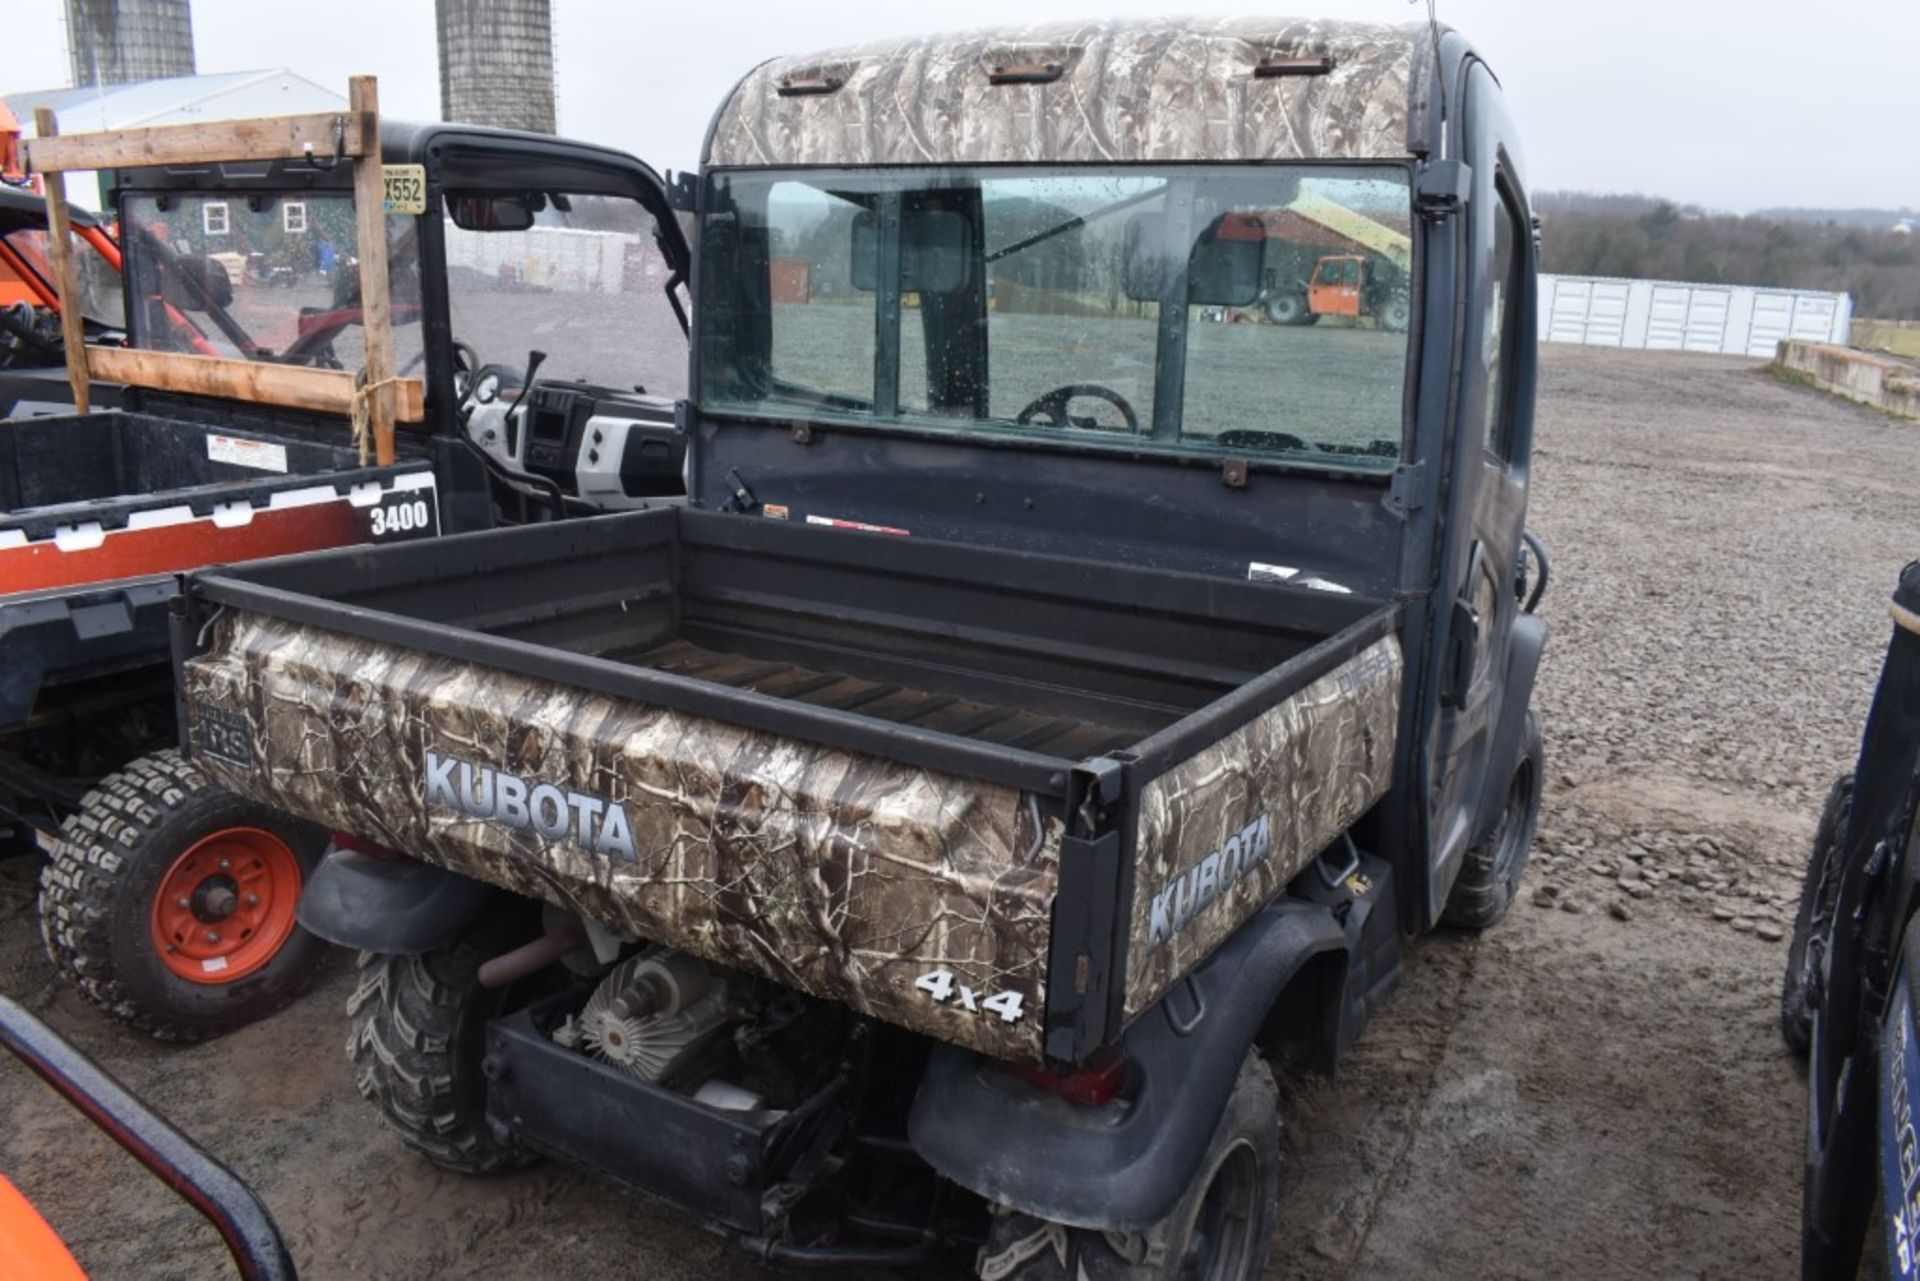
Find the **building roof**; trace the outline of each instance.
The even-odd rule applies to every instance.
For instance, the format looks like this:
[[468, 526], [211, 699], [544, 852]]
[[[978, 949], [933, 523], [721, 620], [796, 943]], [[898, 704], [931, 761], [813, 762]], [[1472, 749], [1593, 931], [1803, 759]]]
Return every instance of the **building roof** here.
[[[1435, 54], [1429, 26], [1286, 19], [1173, 19], [1049, 24], [883, 42], [772, 60], [750, 73], [721, 107], [704, 159], [715, 166], [1051, 162], [1147, 162], [1389, 158], [1415, 151]], [[1259, 75], [1257, 68], [1325, 57], [1332, 65], [1324, 74]], [[1025, 71], [1044, 76], [1058, 69], [1046, 83], [993, 83]]]
[[345, 109], [346, 97], [283, 68], [153, 80], [134, 84], [30, 91], [5, 95], [5, 101], [30, 136], [35, 109], [45, 105], [53, 110], [64, 133]]

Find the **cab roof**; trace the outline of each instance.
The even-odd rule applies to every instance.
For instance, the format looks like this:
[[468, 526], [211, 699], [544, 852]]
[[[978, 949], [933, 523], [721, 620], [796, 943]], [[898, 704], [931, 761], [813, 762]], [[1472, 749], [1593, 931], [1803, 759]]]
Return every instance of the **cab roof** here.
[[710, 167], [763, 166], [1399, 159], [1426, 151], [1425, 97], [1432, 82], [1436, 31], [1425, 24], [1385, 25], [1326, 19], [1131, 19], [1026, 26], [880, 42], [768, 61], [741, 81], [715, 118], [703, 161]]

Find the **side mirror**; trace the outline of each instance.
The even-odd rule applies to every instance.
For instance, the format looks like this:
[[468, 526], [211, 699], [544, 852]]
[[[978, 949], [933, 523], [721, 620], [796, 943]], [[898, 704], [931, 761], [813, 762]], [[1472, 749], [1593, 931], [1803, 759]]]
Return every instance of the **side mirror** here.
[[449, 194], [446, 198], [448, 214], [456, 226], [464, 230], [482, 232], [506, 232], [526, 230], [534, 225], [534, 206], [527, 197], [493, 194]]
[[[1248, 306], [1259, 298], [1263, 277], [1266, 236], [1265, 226], [1255, 214], [1222, 214], [1197, 237], [1188, 260], [1188, 303], [1209, 306]], [[1149, 302], [1163, 297], [1171, 265], [1166, 250], [1165, 214], [1143, 212], [1130, 218], [1126, 228], [1123, 285], [1129, 299]]]
[[[968, 221], [954, 210], [922, 209], [907, 212], [903, 217], [901, 233], [901, 292], [948, 293], [966, 284], [970, 276]], [[854, 216], [851, 227], [851, 275], [854, 288], [870, 291], [877, 288], [879, 240], [878, 217], [872, 210], [862, 210]]]
[[160, 274], [162, 296], [167, 303], [182, 311], [204, 311], [214, 307], [225, 308], [234, 300], [232, 278], [221, 264], [210, 257], [180, 256], [170, 260]]

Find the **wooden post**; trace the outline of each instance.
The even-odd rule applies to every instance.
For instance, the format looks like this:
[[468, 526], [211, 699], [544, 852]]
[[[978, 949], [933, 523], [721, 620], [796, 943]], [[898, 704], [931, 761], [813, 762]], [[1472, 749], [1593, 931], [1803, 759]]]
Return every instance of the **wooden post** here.
[[394, 463], [394, 389], [386, 384], [395, 374], [391, 328], [383, 166], [378, 117], [378, 94], [375, 76], [355, 76], [349, 81], [349, 110], [359, 120], [363, 154], [354, 162], [354, 197], [356, 214], [361, 305], [365, 348], [364, 378], [369, 389], [369, 418], [377, 464], [384, 466]]
[[[55, 273], [67, 370], [76, 411], [81, 414], [89, 413], [89, 373], [79, 301], [78, 277], [70, 240], [70, 225], [63, 172], [56, 171], [43, 174], [49, 222], [49, 248]], [[41, 138], [54, 137], [58, 131], [54, 112], [49, 107], [38, 107], [35, 113], [36, 134]]]

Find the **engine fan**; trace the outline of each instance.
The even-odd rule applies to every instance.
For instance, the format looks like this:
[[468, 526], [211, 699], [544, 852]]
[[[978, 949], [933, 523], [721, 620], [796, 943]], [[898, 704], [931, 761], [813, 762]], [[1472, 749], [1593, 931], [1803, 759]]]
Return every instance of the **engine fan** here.
[[728, 1024], [725, 983], [714, 979], [700, 961], [680, 953], [660, 950], [640, 953], [616, 966], [593, 992], [571, 1029], [581, 1049], [648, 1082], [665, 1082]]

